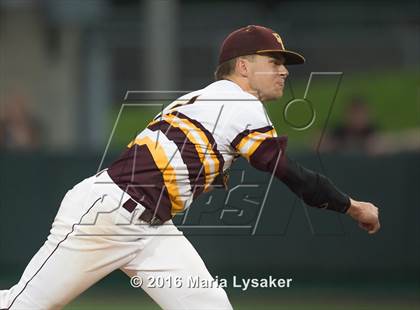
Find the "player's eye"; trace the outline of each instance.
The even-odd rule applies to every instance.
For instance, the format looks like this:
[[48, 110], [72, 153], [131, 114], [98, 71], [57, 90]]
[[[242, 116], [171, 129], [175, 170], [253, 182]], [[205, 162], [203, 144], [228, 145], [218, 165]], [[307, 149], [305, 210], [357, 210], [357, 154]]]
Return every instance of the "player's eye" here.
[[276, 66], [278, 66], [282, 65], [282, 62], [280, 60], [276, 59], [272, 59], [271, 58], [270, 63]]

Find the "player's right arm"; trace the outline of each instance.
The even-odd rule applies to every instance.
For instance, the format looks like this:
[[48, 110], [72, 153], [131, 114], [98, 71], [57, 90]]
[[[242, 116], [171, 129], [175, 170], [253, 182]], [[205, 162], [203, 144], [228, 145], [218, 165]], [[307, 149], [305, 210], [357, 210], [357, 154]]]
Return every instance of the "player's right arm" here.
[[[354, 200], [337, 188], [330, 179], [325, 176], [304, 167], [297, 162], [286, 155], [287, 137], [278, 137], [270, 122], [266, 128], [262, 126], [264, 120], [260, 113], [250, 113], [246, 108], [237, 114], [240, 122], [235, 124], [239, 129], [246, 119], [247, 129], [239, 132], [233, 140], [231, 144], [235, 151], [247, 159], [252, 166], [259, 170], [272, 173], [286, 185], [292, 191], [308, 205], [313, 207], [327, 209], [342, 213], [346, 213], [359, 223], [360, 227], [372, 234], [378, 231], [380, 227], [378, 215], [378, 210], [373, 204]], [[261, 132], [261, 128], [264, 128], [263, 132]]]

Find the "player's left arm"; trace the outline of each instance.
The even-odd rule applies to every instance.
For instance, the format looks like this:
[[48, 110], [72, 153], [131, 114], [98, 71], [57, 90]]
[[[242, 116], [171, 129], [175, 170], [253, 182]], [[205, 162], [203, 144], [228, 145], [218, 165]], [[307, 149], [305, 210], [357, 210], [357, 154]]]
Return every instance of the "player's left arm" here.
[[[286, 155], [287, 138], [283, 136], [278, 137], [276, 131], [268, 117], [262, 104], [243, 102], [237, 109], [232, 108], [233, 113], [226, 131], [226, 137], [235, 152], [248, 160], [252, 166], [260, 170], [273, 173], [309, 206], [331, 210], [347, 214], [357, 221], [360, 226], [372, 234], [378, 231], [380, 227], [378, 215], [378, 210], [373, 204], [354, 200], [337, 188], [330, 179], [325, 176], [304, 167]], [[243, 124], [247, 124], [245, 129]]]
[[260, 170], [272, 173], [286, 185], [309, 206], [331, 210], [342, 213], [346, 213], [358, 222], [360, 226], [371, 234], [376, 233], [380, 227], [377, 207], [370, 203], [353, 200], [349, 196], [338, 189], [329, 178], [319, 173], [313, 171], [304, 167], [294, 160], [289, 158], [286, 154], [287, 137], [264, 137], [262, 141], [257, 141], [258, 147], [254, 148], [251, 153], [244, 154], [252, 166]]

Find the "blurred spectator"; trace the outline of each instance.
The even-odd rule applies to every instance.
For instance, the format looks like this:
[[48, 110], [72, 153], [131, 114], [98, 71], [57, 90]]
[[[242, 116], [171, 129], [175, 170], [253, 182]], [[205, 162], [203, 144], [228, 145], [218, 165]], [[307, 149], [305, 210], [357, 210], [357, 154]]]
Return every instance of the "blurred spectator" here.
[[370, 152], [375, 140], [377, 129], [372, 120], [368, 106], [364, 99], [359, 97], [354, 97], [346, 108], [344, 118], [344, 123], [336, 126], [331, 132], [326, 134], [322, 143], [322, 151], [333, 152]]
[[14, 94], [2, 106], [2, 110], [0, 114], [0, 149], [17, 150], [36, 150], [40, 145], [40, 132], [38, 124], [36, 121], [26, 108], [26, 97], [20, 94]]

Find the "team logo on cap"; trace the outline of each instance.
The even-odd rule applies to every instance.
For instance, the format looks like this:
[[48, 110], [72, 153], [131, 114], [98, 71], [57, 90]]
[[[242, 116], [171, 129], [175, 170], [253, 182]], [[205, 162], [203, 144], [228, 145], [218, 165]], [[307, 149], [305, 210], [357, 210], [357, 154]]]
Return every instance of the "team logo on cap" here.
[[282, 49], [285, 49], [284, 46], [283, 42], [279, 34], [274, 32], [272, 33], [273, 35], [279, 43], [281, 45]]

